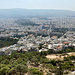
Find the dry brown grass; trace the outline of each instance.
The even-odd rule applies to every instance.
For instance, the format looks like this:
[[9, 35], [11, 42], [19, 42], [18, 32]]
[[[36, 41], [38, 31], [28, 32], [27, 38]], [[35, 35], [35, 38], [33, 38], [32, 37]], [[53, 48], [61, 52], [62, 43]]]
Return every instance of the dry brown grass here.
[[50, 60], [64, 60], [64, 57], [73, 56], [75, 56], [75, 52], [68, 52], [70, 53], [62, 54], [55, 54], [47, 55], [46, 58], [48, 58]]

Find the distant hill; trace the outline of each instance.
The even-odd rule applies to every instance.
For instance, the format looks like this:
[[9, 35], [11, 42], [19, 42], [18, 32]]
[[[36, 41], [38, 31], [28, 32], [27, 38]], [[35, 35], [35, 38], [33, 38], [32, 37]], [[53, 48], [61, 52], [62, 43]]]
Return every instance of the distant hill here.
[[56, 17], [63, 16], [75, 16], [75, 11], [65, 10], [56, 10], [42, 9], [0, 9], [0, 18], [17, 18], [21, 17], [19, 18], [23, 17], [21, 18], [26, 17], [40, 16], [49, 16], [53, 17], [56, 16], [54, 17], [58, 16]]

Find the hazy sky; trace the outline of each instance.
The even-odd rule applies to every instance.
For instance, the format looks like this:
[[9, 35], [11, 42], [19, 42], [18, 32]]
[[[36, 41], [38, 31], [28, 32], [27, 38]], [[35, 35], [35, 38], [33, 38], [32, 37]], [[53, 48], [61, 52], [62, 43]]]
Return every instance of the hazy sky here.
[[33, 9], [59, 9], [70, 10], [74, 10], [75, 12], [75, 0], [0, 0], [0, 9], [4, 9], [15, 8], [20, 8]]

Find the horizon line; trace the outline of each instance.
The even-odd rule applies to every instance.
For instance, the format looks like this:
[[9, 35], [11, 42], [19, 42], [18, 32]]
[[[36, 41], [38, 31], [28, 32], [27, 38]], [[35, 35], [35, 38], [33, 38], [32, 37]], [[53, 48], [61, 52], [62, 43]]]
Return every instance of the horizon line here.
[[71, 10], [65, 9], [55, 9], [43, 8], [35, 8], [37, 9], [31, 8], [0, 8], [1, 9], [5, 10], [12, 9], [23, 9], [34, 10], [64, 10], [71, 11], [75, 11], [75, 10]]

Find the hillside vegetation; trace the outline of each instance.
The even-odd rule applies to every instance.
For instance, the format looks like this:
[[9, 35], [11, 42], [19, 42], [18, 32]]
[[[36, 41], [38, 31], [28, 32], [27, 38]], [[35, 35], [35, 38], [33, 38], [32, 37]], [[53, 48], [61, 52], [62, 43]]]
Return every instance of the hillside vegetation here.
[[[0, 56], [0, 75], [53, 75], [51, 74], [58, 75], [62, 75], [66, 74], [67, 75], [69, 72], [74, 71], [75, 71], [75, 66], [74, 62], [75, 60], [75, 56], [72, 56], [64, 57], [64, 60], [50, 60], [45, 57], [51, 53], [50, 49], [49, 51], [38, 53], [40, 52], [33, 52], [35, 51], [30, 52], [22, 53], [13, 52], [12, 54], [8, 56], [4, 55], [5, 56]], [[65, 53], [64, 53], [63, 56], [67, 54]]]

